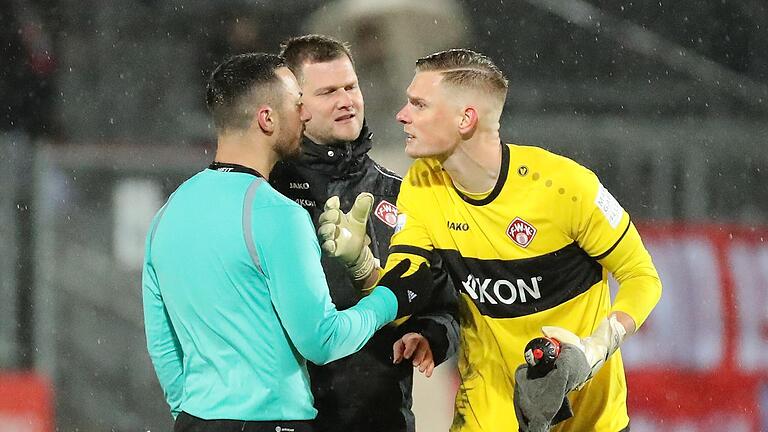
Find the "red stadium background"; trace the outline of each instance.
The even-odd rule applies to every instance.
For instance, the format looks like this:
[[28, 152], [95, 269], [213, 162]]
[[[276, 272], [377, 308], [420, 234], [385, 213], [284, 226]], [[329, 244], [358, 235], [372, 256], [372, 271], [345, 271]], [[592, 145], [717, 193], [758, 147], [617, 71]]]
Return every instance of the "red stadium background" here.
[[643, 224], [639, 228], [659, 270], [665, 287], [662, 300], [647, 322], [622, 350], [627, 366], [630, 408], [634, 431], [716, 431], [747, 432], [768, 430], [766, 397], [768, 382], [768, 228], [704, 224]]

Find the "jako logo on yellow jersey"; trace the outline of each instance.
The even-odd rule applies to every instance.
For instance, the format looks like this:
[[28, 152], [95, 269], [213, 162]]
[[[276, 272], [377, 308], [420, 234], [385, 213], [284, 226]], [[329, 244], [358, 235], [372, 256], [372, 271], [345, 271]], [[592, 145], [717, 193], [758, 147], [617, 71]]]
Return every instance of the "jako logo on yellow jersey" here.
[[484, 303], [497, 304], [500, 302], [504, 304], [511, 304], [516, 302], [524, 303], [532, 299], [540, 299], [541, 295], [539, 284], [542, 280], [541, 276], [532, 277], [529, 281], [522, 279], [516, 279], [514, 283], [508, 280], [479, 279], [470, 273], [466, 281], [461, 282], [465, 291], [475, 300]]

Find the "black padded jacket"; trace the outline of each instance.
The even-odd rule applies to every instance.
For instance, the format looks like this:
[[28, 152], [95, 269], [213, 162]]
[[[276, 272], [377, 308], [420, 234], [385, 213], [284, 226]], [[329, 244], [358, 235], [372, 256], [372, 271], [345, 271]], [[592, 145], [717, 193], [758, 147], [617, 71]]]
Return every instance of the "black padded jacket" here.
[[[411, 394], [412, 390], [413, 368], [408, 360], [398, 365], [392, 365], [392, 344], [406, 332], [419, 332], [429, 340], [436, 364], [441, 363], [456, 352], [458, 344], [457, 293], [442, 267], [440, 259], [436, 256], [431, 262], [435, 282], [435, 289], [430, 307], [410, 319], [400, 327], [385, 326], [357, 353], [324, 366], [308, 365], [313, 393], [318, 414], [316, 429], [321, 432], [340, 431], [413, 432], [415, 428]], [[368, 152], [372, 146], [372, 135], [365, 126], [356, 141], [334, 145], [319, 145], [304, 137], [302, 144], [303, 155], [298, 160], [277, 163], [270, 176], [270, 182], [276, 189], [308, 210], [316, 227], [326, 199], [338, 194], [342, 211], [349, 211], [357, 195], [364, 191], [374, 195], [374, 206], [368, 224], [368, 234], [371, 239], [371, 250], [383, 267], [387, 258], [396, 218], [396, 201], [402, 179], [370, 158]], [[323, 256], [322, 261], [331, 296], [338, 309], [342, 310], [356, 304], [361, 295], [345, 268], [337, 259]]]

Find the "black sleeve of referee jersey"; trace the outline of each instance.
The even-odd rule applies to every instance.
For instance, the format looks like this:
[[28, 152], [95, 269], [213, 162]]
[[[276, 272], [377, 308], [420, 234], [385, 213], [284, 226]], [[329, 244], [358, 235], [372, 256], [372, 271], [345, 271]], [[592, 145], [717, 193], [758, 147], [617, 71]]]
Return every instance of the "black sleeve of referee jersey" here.
[[[429, 306], [412, 317], [401, 328], [402, 334], [413, 332], [422, 334], [429, 342], [435, 364], [438, 366], [457, 352], [459, 342], [458, 297], [452, 282], [444, 268], [442, 260], [438, 254], [411, 247], [413, 249], [424, 252], [428, 257], [434, 281], [434, 289]], [[425, 256], [420, 253], [416, 253], [409, 251], [398, 251], [399, 252]], [[392, 253], [400, 246], [396, 246], [390, 249]]]

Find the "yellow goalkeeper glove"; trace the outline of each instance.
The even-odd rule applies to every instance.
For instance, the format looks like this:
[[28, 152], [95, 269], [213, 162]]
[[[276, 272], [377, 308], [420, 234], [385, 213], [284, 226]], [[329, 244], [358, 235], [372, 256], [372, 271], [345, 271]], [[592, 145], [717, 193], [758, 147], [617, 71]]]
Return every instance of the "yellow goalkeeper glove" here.
[[339, 258], [349, 269], [354, 279], [359, 281], [367, 279], [378, 265], [368, 246], [370, 240], [366, 233], [366, 224], [373, 205], [373, 195], [367, 192], [359, 194], [349, 212], [345, 213], [340, 210], [340, 204], [338, 196], [331, 197], [326, 201], [323, 213], [320, 215], [318, 233], [323, 241], [321, 246], [324, 251], [331, 256]]

